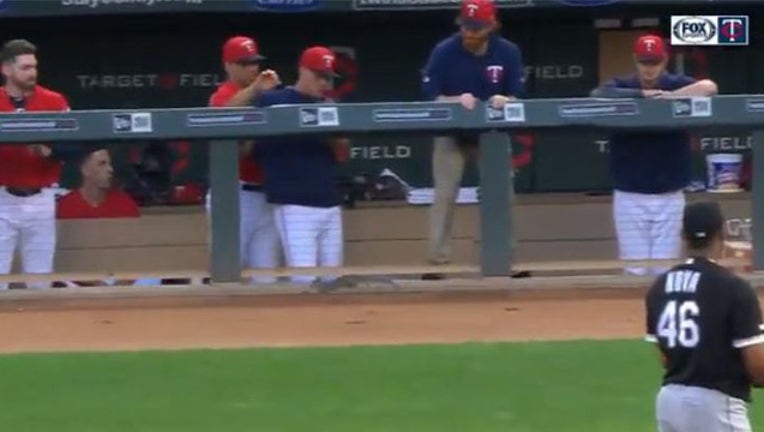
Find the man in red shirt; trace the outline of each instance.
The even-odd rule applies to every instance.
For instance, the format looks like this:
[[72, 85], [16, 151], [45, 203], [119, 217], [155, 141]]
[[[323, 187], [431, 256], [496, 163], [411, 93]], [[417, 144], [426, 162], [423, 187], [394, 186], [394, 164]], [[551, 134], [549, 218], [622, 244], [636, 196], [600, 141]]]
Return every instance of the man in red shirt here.
[[[20, 248], [23, 273], [52, 273], [56, 239], [55, 220], [55, 196], [51, 186], [59, 181], [62, 159], [74, 148], [70, 145], [46, 145], [42, 144], [16, 145], [0, 144], [0, 274], [10, 274], [15, 249]], [[69, 104], [64, 96], [37, 84], [37, 71], [36, 46], [25, 40], [17, 39], [5, 43], [0, 52], [0, 62], [5, 83], [0, 89], [0, 112], [47, 111], [69, 111]], [[27, 283], [29, 288], [45, 288], [51, 285], [45, 282]], [[6, 289], [8, 284], [0, 284], [0, 289]]]
[[[248, 268], [274, 268], [279, 264], [281, 255], [280, 242], [273, 218], [273, 208], [267, 203], [262, 187], [264, 176], [262, 169], [252, 154], [254, 143], [250, 140], [240, 142], [239, 174], [240, 178], [240, 241], [242, 265]], [[216, 91], [210, 98], [209, 105], [213, 107], [240, 106], [248, 105], [254, 97], [278, 85], [278, 76], [273, 70], [259, 71], [259, 63], [266, 58], [259, 54], [257, 43], [250, 37], [236, 36], [227, 40], [223, 47], [222, 59], [228, 79]], [[259, 277], [253, 280], [258, 283], [274, 283], [276, 278]], [[209, 213], [210, 196], [208, 192], [207, 201], [207, 209]]]
[[139, 208], [132, 198], [123, 191], [113, 187], [113, 168], [108, 150], [101, 148], [86, 154], [80, 165], [80, 172], [83, 180], [80, 188], [72, 191], [60, 199], [58, 203], [58, 219], [111, 218], [123, 218], [140, 217]]

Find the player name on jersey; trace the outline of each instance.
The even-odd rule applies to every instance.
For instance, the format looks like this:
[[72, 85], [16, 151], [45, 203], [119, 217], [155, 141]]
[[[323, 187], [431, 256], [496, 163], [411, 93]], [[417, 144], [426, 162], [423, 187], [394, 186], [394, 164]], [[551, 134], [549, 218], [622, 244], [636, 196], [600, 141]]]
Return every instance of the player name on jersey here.
[[701, 275], [699, 272], [687, 270], [682, 270], [678, 271], [669, 272], [666, 276], [665, 289], [666, 294], [675, 293], [695, 293], [697, 290]]

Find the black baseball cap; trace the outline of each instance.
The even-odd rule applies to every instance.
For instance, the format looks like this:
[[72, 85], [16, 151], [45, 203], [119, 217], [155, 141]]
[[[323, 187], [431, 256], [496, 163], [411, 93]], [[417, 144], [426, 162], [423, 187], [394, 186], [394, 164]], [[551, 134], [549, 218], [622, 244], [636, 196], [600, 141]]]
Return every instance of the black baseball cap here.
[[78, 149], [72, 152], [72, 158], [77, 164], [81, 164], [85, 162], [92, 154], [98, 151], [104, 150], [108, 150], [108, 146], [102, 143], [84, 143], [80, 145]]
[[683, 217], [683, 232], [686, 239], [691, 240], [708, 239], [722, 232], [725, 221], [721, 206], [716, 201], [706, 201], [693, 203], [686, 205]]

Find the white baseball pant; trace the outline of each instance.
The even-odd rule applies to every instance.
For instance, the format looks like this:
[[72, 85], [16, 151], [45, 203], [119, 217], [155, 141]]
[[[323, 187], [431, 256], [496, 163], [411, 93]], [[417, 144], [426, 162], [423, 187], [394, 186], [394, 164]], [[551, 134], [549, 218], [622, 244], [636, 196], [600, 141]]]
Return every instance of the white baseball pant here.
[[[281, 251], [279, 235], [274, 222], [272, 205], [268, 203], [264, 193], [256, 191], [247, 191], [240, 189], [239, 193], [240, 207], [240, 250], [242, 266], [246, 268], [263, 269], [270, 269], [275, 268], [280, 264]], [[276, 277], [253, 277], [251, 282], [261, 284], [276, 283]], [[208, 216], [210, 211], [210, 194], [208, 191], [206, 205]]]
[[[317, 267], [340, 267], [343, 262], [343, 232], [341, 207], [320, 208], [295, 205], [275, 205], [274, 211], [276, 224], [281, 240], [288, 267], [298, 268]], [[316, 276], [296, 275], [291, 277], [291, 282], [298, 284], [310, 284], [316, 280]], [[325, 282], [333, 281], [335, 277], [326, 276], [319, 278]]]
[[[54, 257], [56, 242], [55, 195], [52, 189], [43, 189], [40, 193], [27, 197], [19, 197], [8, 193], [4, 187], [0, 187], [0, 274], [9, 274], [11, 270], [15, 252], [19, 247], [23, 274], [44, 274], [53, 272]], [[50, 282], [28, 282], [26, 287], [38, 289], [50, 287]], [[9, 284], [0, 284], [0, 289], [7, 289]]]
[[[615, 190], [613, 200], [613, 212], [620, 260], [679, 259], [682, 249], [681, 233], [683, 212], [685, 204], [685, 197], [682, 191], [671, 192], [663, 194], [643, 194], [626, 192]], [[653, 268], [627, 267], [624, 271], [628, 274], [641, 275], [660, 274], [669, 268]]]
[[747, 412], [747, 404], [743, 400], [731, 397], [718, 391], [699, 387], [678, 385], [668, 385], [661, 388], [656, 399], [656, 414], [659, 432], [725, 432], [729, 431], [742, 432], [751, 432], [751, 427]]

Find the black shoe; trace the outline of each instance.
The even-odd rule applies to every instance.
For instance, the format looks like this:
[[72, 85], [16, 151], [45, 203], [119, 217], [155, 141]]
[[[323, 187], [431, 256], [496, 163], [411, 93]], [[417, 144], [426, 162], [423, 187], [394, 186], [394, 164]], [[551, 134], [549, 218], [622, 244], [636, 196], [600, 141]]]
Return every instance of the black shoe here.
[[510, 276], [512, 278], [527, 278], [531, 277], [531, 272], [529, 271], [515, 271], [517, 272], [513, 272]]
[[421, 276], [422, 281], [423, 280], [441, 280], [445, 279], [445, 275], [441, 273], [426, 273]]

